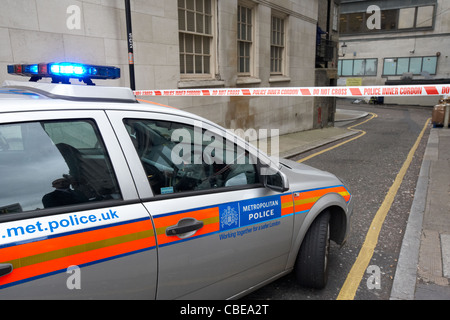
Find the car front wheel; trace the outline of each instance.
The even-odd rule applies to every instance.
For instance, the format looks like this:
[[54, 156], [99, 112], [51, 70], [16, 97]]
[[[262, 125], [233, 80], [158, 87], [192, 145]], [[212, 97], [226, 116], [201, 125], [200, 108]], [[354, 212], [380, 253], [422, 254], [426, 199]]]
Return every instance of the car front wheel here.
[[330, 229], [329, 225], [330, 217], [330, 213], [327, 210], [318, 216], [313, 222], [306, 234], [299, 251], [296, 262], [295, 271], [299, 284], [303, 286], [318, 289], [323, 289], [326, 285], [328, 277], [328, 256], [330, 245]]

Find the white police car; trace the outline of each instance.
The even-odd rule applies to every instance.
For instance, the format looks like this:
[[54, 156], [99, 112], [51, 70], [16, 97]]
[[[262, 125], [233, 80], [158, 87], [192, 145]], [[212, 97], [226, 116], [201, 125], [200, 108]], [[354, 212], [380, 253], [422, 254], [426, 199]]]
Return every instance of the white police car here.
[[131, 89], [34, 82], [42, 77], [52, 77], [55, 82], [67, 83], [69, 78], [79, 78], [90, 84], [92, 78], [108, 79], [120, 76], [117, 68], [63, 63], [59, 64], [15, 65], [7, 67], [10, 73], [31, 76], [31, 82], [6, 81], [0, 93], [0, 299], [51, 298], [201, 299], [238, 298], [294, 270], [303, 285], [322, 288], [327, 281], [327, 257], [330, 238], [340, 244], [347, 239], [352, 209], [351, 195], [341, 181], [331, 174], [285, 160], [278, 164], [244, 141], [211, 122], [186, 112], [154, 104], [138, 103]]

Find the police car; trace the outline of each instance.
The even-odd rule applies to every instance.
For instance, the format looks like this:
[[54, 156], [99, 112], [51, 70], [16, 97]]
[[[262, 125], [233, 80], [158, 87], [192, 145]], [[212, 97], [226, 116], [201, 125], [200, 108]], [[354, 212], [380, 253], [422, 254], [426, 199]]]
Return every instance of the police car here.
[[[119, 298], [142, 299], [213, 299], [238, 298], [294, 270], [300, 283], [308, 287], [323, 288], [327, 280], [327, 259], [330, 239], [343, 245], [348, 235], [352, 210], [351, 194], [343, 182], [331, 174], [287, 160], [270, 158], [247, 142], [215, 124], [195, 115], [158, 104], [138, 102], [131, 89], [84, 85], [71, 85], [69, 79], [76, 78], [92, 85], [92, 79], [107, 79], [120, 77], [118, 68], [65, 63], [8, 66], [8, 73], [29, 76], [31, 81], [6, 81], [0, 91], [0, 299], [54, 298], [61, 299], [112, 299]], [[53, 83], [37, 81], [44, 77], [51, 77]]]

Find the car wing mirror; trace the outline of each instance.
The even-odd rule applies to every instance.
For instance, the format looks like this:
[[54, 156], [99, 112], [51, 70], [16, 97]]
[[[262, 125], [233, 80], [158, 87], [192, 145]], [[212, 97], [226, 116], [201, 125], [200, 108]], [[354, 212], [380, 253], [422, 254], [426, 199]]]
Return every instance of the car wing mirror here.
[[266, 174], [261, 177], [263, 177], [264, 185], [265, 187], [277, 192], [284, 192], [288, 190], [289, 190], [289, 182], [287, 176], [282, 172], [278, 170], [274, 173], [270, 174]]

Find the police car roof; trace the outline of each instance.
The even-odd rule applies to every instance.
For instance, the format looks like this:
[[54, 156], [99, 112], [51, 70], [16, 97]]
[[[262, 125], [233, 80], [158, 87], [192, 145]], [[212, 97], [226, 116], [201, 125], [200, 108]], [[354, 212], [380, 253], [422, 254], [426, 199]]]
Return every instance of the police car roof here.
[[[19, 94], [21, 93], [24, 95], [36, 94], [50, 98], [59, 99], [78, 101], [98, 101], [121, 102], [136, 102], [136, 99], [131, 89], [122, 87], [110, 87], [96, 86], [78, 85], [64, 84], [42, 83], [35, 82], [13, 81], [8, 80], [3, 83], [3, 88], [11, 88], [20, 90], [13, 93]], [[23, 89], [23, 93], [19, 91]]]
[[211, 122], [196, 115], [180, 110], [148, 101], [148, 103], [139, 103], [130, 88], [122, 87], [91, 86], [83, 85], [56, 84], [6, 80], [0, 88], [0, 113], [7, 112], [27, 111], [50, 110], [88, 109], [93, 110], [106, 109], [144, 111], [150, 111], [168, 114], [178, 115], [211, 123]]

